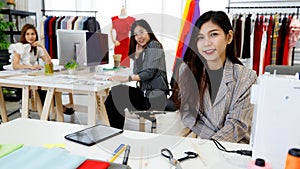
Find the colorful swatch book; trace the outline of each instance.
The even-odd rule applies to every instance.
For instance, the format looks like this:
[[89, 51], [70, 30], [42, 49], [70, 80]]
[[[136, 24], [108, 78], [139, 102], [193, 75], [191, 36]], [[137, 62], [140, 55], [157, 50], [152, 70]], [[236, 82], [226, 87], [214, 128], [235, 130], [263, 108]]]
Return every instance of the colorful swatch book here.
[[14, 151], [19, 149], [19, 148], [23, 147], [23, 144], [0, 144], [0, 158], [6, 156], [4, 155], [8, 155], [10, 153], [14, 152]]
[[42, 147], [37, 147], [25, 146], [27, 147], [23, 147], [18, 150], [11, 153], [1, 158], [0, 159], [0, 169], [74, 169], [81, 165], [86, 159], [86, 157], [80, 155], [76, 155], [70, 154], [67, 150], [60, 148], [52, 148], [50, 149]]

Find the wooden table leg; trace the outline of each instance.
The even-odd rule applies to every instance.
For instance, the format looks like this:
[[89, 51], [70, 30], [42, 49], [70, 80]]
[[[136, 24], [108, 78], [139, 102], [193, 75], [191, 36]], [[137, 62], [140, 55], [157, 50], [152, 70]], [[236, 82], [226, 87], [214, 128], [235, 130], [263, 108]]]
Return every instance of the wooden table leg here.
[[69, 95], [69, 105], [73, 105], [74, 103], [73, 98], [73, 94], [71, 93], [67, 94]]
[[50, 88], [47, 90], [47, 94], [45, 99], [42, 113], [41, 118], [41, 120], [46, 120], [48, 119], [51, 106], [51, 103], [53, 99], [54, 94], [54, 90], [56, 89]]
[[36, 100], [37, 96], [35, 91], [37, 91], [35, 89], [31, 89], [30, 91], [31, 99], [30, 98], [31, 104], [31, 110], [33, 111], [37, 111], [37, 105]]
[[24, 86], [22, 89], [22, 108], [21, 117], [24, 118], [28, 118], [29, 112], [29, 86]]
[[62, 92], [55, 92], [55, 96], [56, 108], [56, 120], [60, 122], [64, 122], [63, 108], [62, 101]]
[[34, 97], [36, 104], [37, 111], [39, 114], [41, 118], [41, 116], [43, 108], [43, 104], [42, 103], [38, 92], [36, 91], [38, 90], [33, 90], [33, 91], [35, 94], [35, 99]]
[[140, 117], [139, 120], [139, 128], [141, 132], [145, 132], [145, 122], [146, 122], [144, 117]]
[[106, 109], [104, 104], [103, 97], [100, 93], [97, 93], [97, 106], [99, 114], [99, 118], [104, 121], [105, 125], [111, 126], [110, 125]]
[[8, 120], [7, 115], [6, 106], [3, 94], [2, 87], [0, 87], [0, 110], [1, 114], [2, 122], [7, 122]]

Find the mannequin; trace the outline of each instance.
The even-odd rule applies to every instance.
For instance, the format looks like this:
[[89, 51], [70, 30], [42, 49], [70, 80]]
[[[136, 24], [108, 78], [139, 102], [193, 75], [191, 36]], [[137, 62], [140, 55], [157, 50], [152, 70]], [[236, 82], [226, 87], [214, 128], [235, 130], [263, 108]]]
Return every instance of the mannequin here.
[[[120, 65], [123, 66], [130, 67], [130, 60], [128, 56], [129, 42], [129, 34], [132, 23], [135, 21], [135, 18], [127, 15], [126, 9], [123, 5], [119, 16], [114, 16], [110, 19], [112, 19], [112, 25], [110, 33], [112, 41], [114, 44], [115, 45], [114, 52], [115, 55], [118, 54], [122, 55]], [[114, 33], [113, 32], [115, 29], [115, 33], [116, 37], [114, 37]]]

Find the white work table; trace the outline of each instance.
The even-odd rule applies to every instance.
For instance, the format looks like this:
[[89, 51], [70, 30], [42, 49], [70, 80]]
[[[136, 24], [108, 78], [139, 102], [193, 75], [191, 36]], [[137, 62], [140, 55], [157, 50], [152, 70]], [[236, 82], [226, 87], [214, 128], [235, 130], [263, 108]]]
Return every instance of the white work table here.
[[[46, 75], [41, 71], [32, 71], [34, 72], [27, 71], [23, 72], [19, 71], [0, 71], [0, 82], [1, 86], [14, 87], [22, 88], [22, 117], [27, 118], [28, 114], [29, 92], [30, 88], [36, 88], [40, 87], [43, 89], [48, 91], [44, 104], [41, 117], [42, 120], [47, 120], [49, 113], [52, 100], [53, 96], [55, 95], [57, 105], [58, 109], [58, 120], [63, 122], [63, 115], [61, 101], [61, 93], [66, 92], [84, 94], [88, 94], [88, 121], [87, 123], [91, 125], [96, 124], [97, 101], [102, 113], [104, 113], [104, 117], [106, 116], [105, 109], [102, 98], [98, 97], [101, 100], [97, 100], [96, 94], [107, 95], [110, 87], [120, 84], [119, 82], [106, 81], [106, 79], [110, 76], [117, 74], [129, 74], [131, 69], [119, 69], [121, 70], [109, 71], [103, 71], [96, 74], [95, 73], [91, 73], [87, 70], [77, 71], [75, 75], [68, 75], [66, 71], [56, 72], [52, 75]], [[4, 106], [1, 106], [3, 110], [0, 110], [3, 115], [4, 123], [8, 119], [5, 117], [6, 111]], [[1, 99], [1, 105], [5, 105], [4, 104], [4, 100]]]
[[[121, 143], [131, 145], [131, 150], [128, 165], [135, 169], [143, 169], [172, 168], [168, 160], [160, 155], [160, 150], [163, 148], [167, 148], [171, 150], [175, 158], [177, 159], [185, 156], [184, 152], [189, 151], [200, 153], [200, 158], [192, 159], [187, 160], [181, 163], [182, 168], [187, 169], [194, 168], [221, 169], [245, 169], [251, 157], [240, 156], [242, 155], [224, 153], [217, 149], [213, 142], [206, 140], [185, 137], [181, 137], [149, 133], [130, 131], [125, 131], [121, 134], [90, 147], [86, 146], [66, 140], [64, 136], [68, 134], [82, 129], [88, 127], [84, 125], [47, 121], [19, 118], [0, 125], [0, 131], [1, 135], [0, 140], [1, 144], [9, 143], [10, 144], [21, 143], [25, 146], [33, 145], [34, 146], [42, 146], [45, 144], [64, 143], [68, 151], [73, 154], [83, 155], [89, 158], [101, 160], [107, 160], [111, 158], [111, 155], [115, 148]], [[245, 149], [249, 150], [251, 146], [244, 144], [237, 144], [221, 142], [228, 150], [236, 150]], [[121, 163], [123, 159], [123, 154], [114, 162]]]

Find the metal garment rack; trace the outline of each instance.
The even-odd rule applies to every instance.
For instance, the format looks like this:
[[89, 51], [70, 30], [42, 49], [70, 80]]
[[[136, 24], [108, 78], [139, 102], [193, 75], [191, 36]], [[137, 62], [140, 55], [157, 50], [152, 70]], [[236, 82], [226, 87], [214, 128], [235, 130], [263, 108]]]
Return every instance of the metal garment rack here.
[[230, 11], [230, 9], [273, 9], [286, 8], [290, 8], [297, 9], [296, 15], [297, 14], [298, 16], [299, 12], [300, 6], [255, 6], [247, 7], [243, 6], [242, 8], [242, 6], [238, 7], [234, 6], [235, 7], [231, 7], [230, 4], [225, 8], [228, 10], [228, 14]]
[[[297, 9], [297, 12], [295, 14], [298, 18], [299, 16], [299, 12], [300, 6], [252, 6], [248, 7], [244, 6], [236, 6], [232, 7], [230, 6], [230, 2], [229, 0], [228, 6], [226, 8], [228, 11], [229, 14], [231, 8], [232, 9], [282, 9], [284, 8]], [[293, 47], [292, 52], [292, 59], [291, 57], [292, 61], [291, 64], [293, 67], [294, 63], [295, 51], [295, 47]]]
[[85, 11], [71, 10], [48, 10], [42, 9], [41, 12], [42, 10], [42, 15], [45, 16], [45, 12], [68, 12], [83, 13], [94, 13], [95, 18], [98, 11]]

